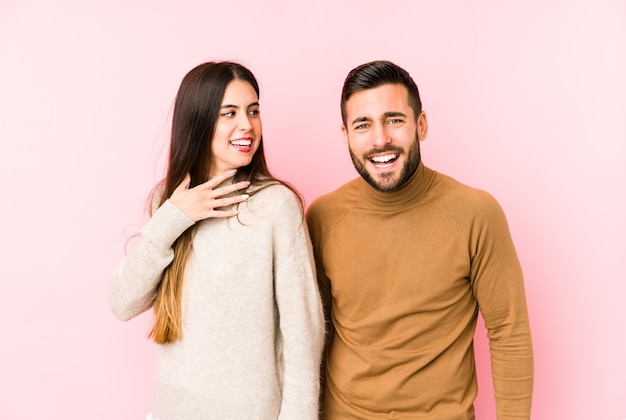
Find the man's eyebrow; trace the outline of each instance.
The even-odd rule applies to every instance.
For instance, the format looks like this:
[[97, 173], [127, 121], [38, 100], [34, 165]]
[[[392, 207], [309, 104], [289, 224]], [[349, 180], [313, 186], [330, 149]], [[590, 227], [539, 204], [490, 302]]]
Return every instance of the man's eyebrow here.
[[371, 118], [363, 116], [364, 117], [359, 117], [353, 120], [352, 123], [352, 124], [364, 122], [370, 122], [372, 121]]
[[[396, 111], [388, 111], [383, 114], [384, 119], [385, 118], [402, 117], [406, 118], [406, 114]], [[368, 117], [362, 116], [364, 117], [359, 117], [353, 120], [352, 123], [353, 124], [364, 122], [370, 122], [373, 120], [369, 117]]]
[[385, 118], [396, 117], [406, 117], [406, 114], [405, 114], [401, 112], [389, 111], [390, 112], [385, 112], [384, 115]]

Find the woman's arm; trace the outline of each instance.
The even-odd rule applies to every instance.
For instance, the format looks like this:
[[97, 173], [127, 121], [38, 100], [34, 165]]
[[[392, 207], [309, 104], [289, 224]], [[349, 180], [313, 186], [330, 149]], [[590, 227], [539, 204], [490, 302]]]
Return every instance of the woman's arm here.
[[280, 214], [280, 218], [275, 228], [275, 291], [280, 320], [280, 329], [283, 340], [284, 376], [282, 405], [279, 419], [308, 420], [317, 420], [318, 416], [320, 379], [319, 374], [324, 337], [324, 322], [323, 311], [316, 279], [311, 245], [307, 228], [300, 204], [294, 195], [288, 190], [289, 197], [280, 200], [283, 204]]
[[[229, 195], [245, 188], [249, 185], [248, 181], [218, 186], [237, 172], [232, 170], [215, 176], [206, 182], [189, 189], [191, 176], [187, 175], [161, 207], [157, 209], [142, 229], [140, 238], [134, 249], [119, 265], [110, 284], [109, 301], [112, 312], [122, 320], [128, 320], [146, 311], [153, 303], [158, 285], [165, 269], [172, 261], [174, 257], [173, 244], [180, 235], [197, 221], [214, 217], [230, 217], [237, 214], [237, 210], [228, 207], [246, 200], [248, 196], [244, 194]], [[154, 195], [155, 203], [159, 194]]]
[[112, 312], [120, 319], [126, 321], [142, 313], [150, 308], [155, 297], [157, 287], [161, 279], [164, 269], [173, 261], [174, 251], [172, 246], [176, 239], [188, 228], [194, 224], [193, 220], [168, 200], [157, 210], [144, 226], [141, 231], [141, 235], [132, 251], [123, 259], [117, 268], [110, 283], [109, 292], [109, 302]]

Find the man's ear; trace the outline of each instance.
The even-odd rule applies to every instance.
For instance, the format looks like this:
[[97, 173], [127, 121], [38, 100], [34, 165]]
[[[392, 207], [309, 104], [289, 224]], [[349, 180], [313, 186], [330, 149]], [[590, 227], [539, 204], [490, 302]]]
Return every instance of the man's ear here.
[[344, 139], [345, 144], [348, 148], [349, 147], [348, 138], [348, 133], [346, 127], [342, 123], [341, 128]]
[[426, 113], [423, 111], [421, 111], [419, 117], [418, 115], [417, 124], [417, 131], [419, 140], [422, 141], [426, 139], [428, 131], [428, 125]]

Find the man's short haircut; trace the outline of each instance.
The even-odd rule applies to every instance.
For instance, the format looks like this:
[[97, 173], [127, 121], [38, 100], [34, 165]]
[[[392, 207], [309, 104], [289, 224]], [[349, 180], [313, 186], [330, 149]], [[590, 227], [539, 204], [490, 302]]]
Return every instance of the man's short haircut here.
[[413, 110], [416, 118], [421, 112], [422, 106], [417, 86], [407, 71], [390, 61], [379, 60], [363, 64], [350, 71], [344, 83], [341, 98], [341, 114], [344, 125], [346, 125], [346, 103], [351, 96], [355, 93], [362, 90], [372, 89], [387, 84], [398, 84], [402, 85], [407, 89], [409, 104]]

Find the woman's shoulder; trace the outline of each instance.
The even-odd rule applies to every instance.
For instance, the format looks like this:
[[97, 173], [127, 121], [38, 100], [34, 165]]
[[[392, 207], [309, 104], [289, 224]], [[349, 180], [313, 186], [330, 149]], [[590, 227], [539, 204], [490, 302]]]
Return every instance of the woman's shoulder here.
[[303, 210], [302, 201], [298, 192], [280, 181], [272, 181], [266, 183], [253, 185], [250, 196], [248, 200], [249, 204], [255, 209], [261, 209], [273, 213], [287, 214], [291, 213], [301, 215]]
[[297, 191], [280, 181], [273, 181], [254, 186], [251, 195], [257, 197], [259, 201], [276, 203], [279, 204], [282, 202], [294, 202], [300, 204], [301, 200]]

